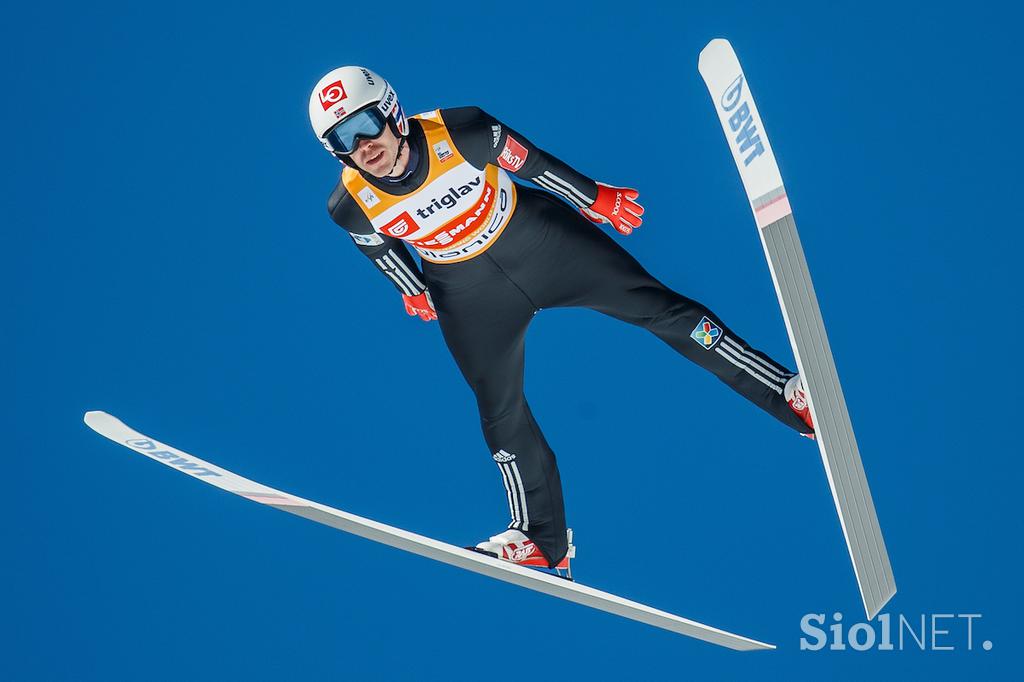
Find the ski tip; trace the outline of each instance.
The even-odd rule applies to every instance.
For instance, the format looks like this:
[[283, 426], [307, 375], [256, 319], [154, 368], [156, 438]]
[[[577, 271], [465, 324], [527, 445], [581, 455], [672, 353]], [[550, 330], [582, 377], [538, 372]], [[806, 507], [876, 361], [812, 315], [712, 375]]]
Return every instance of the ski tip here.
[[728, 40], [724, 38], [716, 38], [709, 41], [701, 51], [699, 56], [698, 63], [699, 68], [708, 59], [723, 51], [733, 52], [732, 46]]
[[83, 420], [85, 424], [93, 428], [102, 421], [112, 419], [111, 415], [103, 411], [94, 410], [85, 412]]

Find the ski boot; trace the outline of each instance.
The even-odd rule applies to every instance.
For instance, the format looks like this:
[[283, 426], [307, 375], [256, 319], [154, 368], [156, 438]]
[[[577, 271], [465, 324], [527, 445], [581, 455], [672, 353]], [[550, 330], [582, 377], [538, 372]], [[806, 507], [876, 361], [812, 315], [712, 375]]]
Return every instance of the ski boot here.
[[[804, 385], [800, 374], [796, 374], [788, 380], [784, 388], [784, 396], [792, 410], [813, 430], [814, 426]], [[814, 440], [816, 435], [813, 433], [800, 433], [804, 436]]]
[[570, 560], [575, 557], [575, 547], [572, 543], [572, 529], [567, 529], [568, 551], [559, 563], [551, 567], [547, 558], [539, 548], [526, 536], [521, 531], [514, 529], [509, 529], [482, 542], [468, 549], [523, 566], [544, 569], [553, 569], [556, 575], [572, 580]]

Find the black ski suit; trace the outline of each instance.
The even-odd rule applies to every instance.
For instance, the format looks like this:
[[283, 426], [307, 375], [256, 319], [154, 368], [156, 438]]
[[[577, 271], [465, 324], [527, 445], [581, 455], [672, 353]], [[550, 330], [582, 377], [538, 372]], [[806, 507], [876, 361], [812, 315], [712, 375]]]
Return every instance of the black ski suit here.
[[[509, 528], [518, 528], [538, 545], [553, 566], [566, 554], [567, 546], [562, 491], [556, 458], [531, 411], [523, 392], [525, 337], [530, 320], [543, 308], [586, 307], [644, 328], [794, 430], [806, 433], [812, 430], [792, 411], [783, 396], [783, 386], [794, 373], [751, 347], [704, 306], [669, 289], [650, 274], [612, 238], [575, 210], [594, 202], [597, 184], [544, 152], [476, 107], [437, 111], [459, 153], [478, 170], [496, 164], [561, 196], [517, 185], [515, 205], [504, 229], [482, 251], [455, 263], [422, 259], [422, 272], [399, 240], [375, 229], [344, 183], [340, 181], [328, 204], [332, 218], [352, 234], [357, 246], [389, 276], [400, 292], [411, 295], [429, 289], [447, 345], [477, 399], [484, 438], [500, 470], [512, 519]], [[412, 166], [398, 183], [361, 176], [379, 194], [402, 196], [421, 187], [428, 176], [428, 166], [436, 162], [419, 121], [413, 118], [409, 140]]]

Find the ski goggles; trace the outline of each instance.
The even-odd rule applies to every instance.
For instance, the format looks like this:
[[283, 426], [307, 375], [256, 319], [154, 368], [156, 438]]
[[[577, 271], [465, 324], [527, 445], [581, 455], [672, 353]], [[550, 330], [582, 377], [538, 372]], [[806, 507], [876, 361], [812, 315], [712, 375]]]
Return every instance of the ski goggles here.
[[333, 152], [345, 155], [349, 155], [354, 152], [360, 140], [365, 139], [373, 140], [381, 136], [387, 124], [386, 119], [375, 103], [349, 116], [329, 130], [323, 139], [326, 146]]

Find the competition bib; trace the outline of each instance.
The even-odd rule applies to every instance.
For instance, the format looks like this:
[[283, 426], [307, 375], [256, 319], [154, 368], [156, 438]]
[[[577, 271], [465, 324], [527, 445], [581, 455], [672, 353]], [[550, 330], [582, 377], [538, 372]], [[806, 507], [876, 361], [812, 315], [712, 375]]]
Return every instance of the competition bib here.
[[392, 195], [369, 183], [355, 169], [345, 168], [342, 180], [350, 194], [355, 198], [376, 232], [403, 240], [415, 248], [422, 258], [437, 263], [459, 262], [479, 255], [494, 242], [506, 226], [514, 210], [516, 199], [516, 185], [504, 170], [488, 163], [483, 170], [476, 168], [462, 157], [442, 121], [438, 111], [414, 117], [421, 121], [427, 142], [428, 177], [418, 189], [406, 195]]

